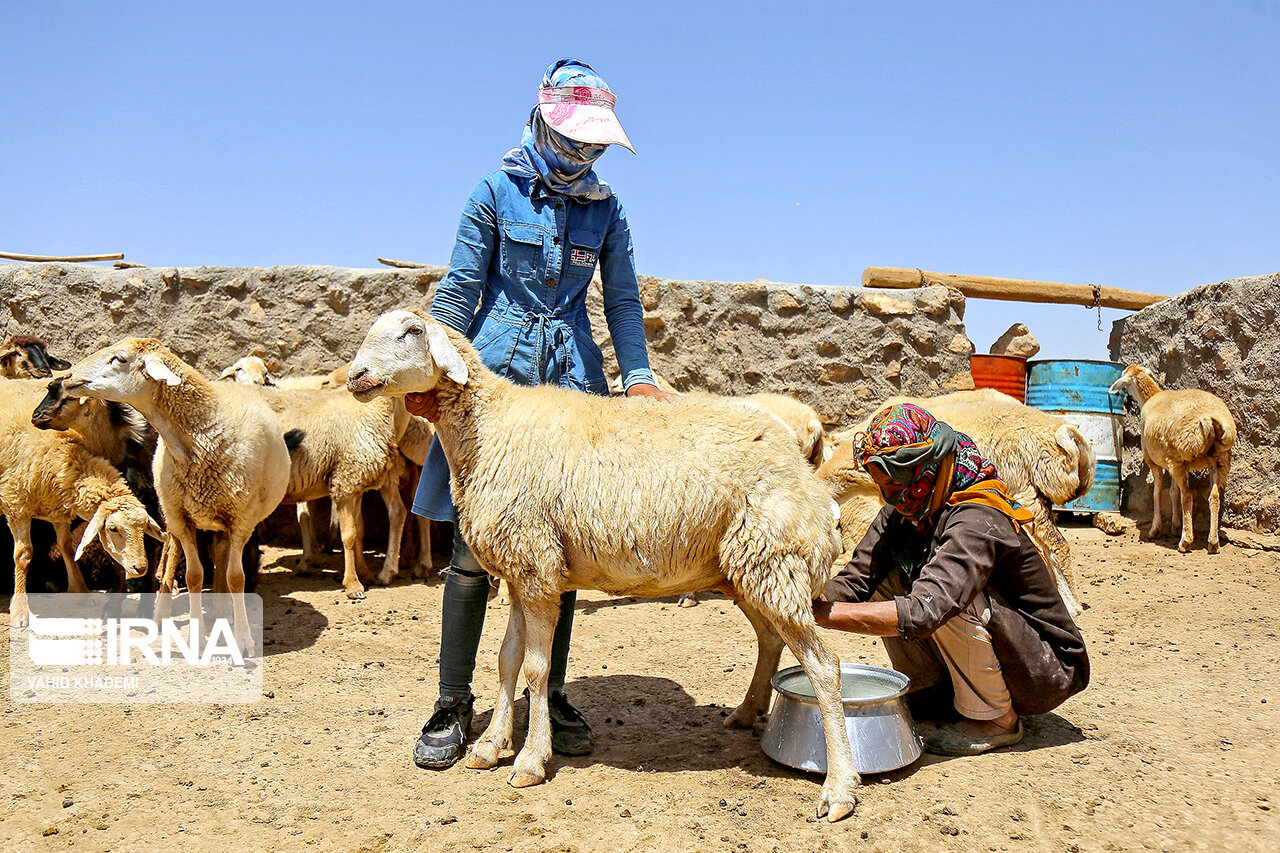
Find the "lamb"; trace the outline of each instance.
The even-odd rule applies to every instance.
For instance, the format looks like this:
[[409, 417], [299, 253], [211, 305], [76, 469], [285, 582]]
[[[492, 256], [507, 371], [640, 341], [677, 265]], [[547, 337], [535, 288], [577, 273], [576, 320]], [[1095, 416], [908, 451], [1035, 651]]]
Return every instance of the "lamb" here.
[[324, 384], [330, 376], [302, 376], [280, 377], [275, 376], [261, 357], [251, 355], [241, 358], [223, 371], [217, 379], [222, 380], [230, 379], [242, 385], [255, 385], [295, 390], [331, 387]]
[[[992, 389], [953, 393], [929, 399], [895, 397], [883, 404], [913, 402], [972, 438], [977, 446], [995, 465], [1011, 494], [1037, 516], [1029, 532], [1047, 559], [1067, 608], [1074, 617], [1083, 610], [1072, 590], [1069, 546], [1051, 520], [1052, 506], [1068, 503], [1090, 491], [1097, 462], [1091, 445], [1078, 428]], [[852, 438], [869, 424], [870, 419], [833, 437], [837, 447], [828, 461], [819, 469], [819, 475], [833, 486], [841, 513], [841, 534], [846, 553], [854, 548], [883, 504], [877, 486], [853, 460]]]
[[343, 586], [349, 599], [365, 598], [364, 580], [374, 581], [365, 565], [360, 534], [360, 504], [365, 491], [378, 490], [387, 506], [390, 534], [385, 560], [376, 582], [389, 585], [398, 573], [400, 544], [407, 512], [399, 491], [402, 469], [406, 464], [397, 447], [411, 419], [401, 399], [384, 399], [371, 406], [358, 403], [347, 392], [258, 388], [262, 398], [279, 417], [285, 429], [306, 433], [306, 439], [292, 455], [288, 484], [282, 503], [298, 503], [304, 553], [296, 573], [305, 574], [314, 558], [314, 536], [307, 502], [330, 496], [340, 527], [344, 553]]
[[[0, 512], [6, 517], [14, 539], [14, 594], [10, 623], [21, 628], [27, 625], [26, 577], [33, 554], [31, 535], [32, 519], [43, 519], [54, 524], [59, 549], [67, 571], [70, 592], [88, 592], [76, 561], [96, 537], [131, 578], [146, 574], [148, 564], [144, 546], [146, 536], [162, 539], [164, 534], [110, 462], [90, 452], [78, 435], [37, 429], [26, 414], [39, 398], [45, 383], [17, 380], [4, 384], [0, 394], [0, 486]], [[73, 556], [71, 549], [70, 526], [78, 517], [90, 520]]]
[[88, 397], [78, 398], [66, 393], [62, 377], [48, 383], [45, 396], [36, 406], [31, 415], [31, 423], [39, 429], [71, 430], [78, 434], [89, 451], [102, 457], [118, 468], [124, 463], [132, 447], [144, 443], [147, 424], [137, 412], [125, 404]]
[[792, 650], [812, 681], [823, 718], [829, 768], [817, 811], [835, 821], [853, 812], [859, 778], [854, 769], [841, 705], [839, 661], [824, 645], [813, 620], [811, 603], [824, 585], [839, 547], [828, 491], [795, 450], [792, 438], [772, 417], [719, 401], [679, 398], [663, 403], [641, 398], [611, 400], [551, 386], [517, 387], [490, 373], [465, 337], [414, 310], [387, 312], [373, 324], [351, 366], [348, 388], [361, 400], [435, 390], [441, 414], [436, 429], [452, 470], [452, 491], [462, 533], [485, 569], [509, 583], [513, 603], [499, 661], [501, 691], [490, 725], [469, 752], [467, 767], [493, 768], [512, 739], [514, 692], [521, 665], [530, 689], [529, 733], [509, 781], [515, 788], [541, 783], [551, 750], [547, 693], [549, 653], [562, 590], [593, 587], [631, 596], [654, 597], [715, 587], [731, 595], [751, 621], [760, 643], [757, 667], [745, 700], [725, 724], [749, 727], [765, 709], [783, 642]]
[[1237, 438], [1237, 426], [1225, 403], [1212, 393], [1196, 389], [1162, 390], [1149, 369], [1138, 365], [1129, 365], [1110, 388], [1111, 393], [1126, 392], [1141, 405], [1140, 427], [1143, 456], [1153, 476], [1153, 517], [1148, 536], [1158, 536], [1162, 523], [1162, 498], [1163, 472], [1168, 471], [1171, 477], [1170, 495], [1173, 508], [1178, 505], [1176, 494], [1181, 494], [1181, 534], [1177, 549], [1184, 554], [1190, 550], [1193, 537], [1192, 500], [1187, 472], [1208, 468], [1211, 486], [1209, 494], [1210, 524], [1207, 552], [1214, 555], [1220, 550], [1219, 525], [1221, 494], [1230, 468], [1231, 450]]
[[409, 465], [396, 450], [412, 419], [400, 400], [386, 400], [373, 407], [360, 405], [347, 392], [302, 388], [269, 387], [277, 383], [260, 357], [247, 355], [223, 371], [219, 379], [232, 378], [241, 385], [264, 386], [263, 396], [287, 429], [299, 429], [307, 435], [309, 440], [292, 455], [289, 487], [282, 503], [296, 504], [304, 554], [294, 570], [299, 575], [308, 575], [315, 561], [316, 541], [313, 518], [316, 501], [330, 496], [344, 549], [344, 589], [351, 600], [365, 598], [365, 581], [373, 582], [364, 560], [360, 531], [361, 498], [366, 491], [378, 489], [388, 509], [389, 537], [383, 569], [376, 580], [385, 586], [398, 574], [400, 545], [407, 513], [399, 488], [401, 476]]
[[65, 370], [70, 366], [68, 362], [56, 357], [48, 355], [46, 341], [33, 335], [19, 334], [11, 337], [0, 349], [0, 375], [9, 378], [46, 378], [51, 376], [53, 370]]
[[[253, 390], [229, 383], [211, 383], [155, 339], [127, 338], [90, 355], [72, 367], [62, 386], [69, 393], [131, 404], [158, 431], [159, 441], [153, 464], [154, 480], [168, 532], [181, 546], [186, 562], [191, 615], [199, 617], [203, 570], [195, 535], [197, 529], [226, 531], [224, 579], [233, 598], [234, 636], [247, 657], [255, 653], [243, 597], [244, 587], [243, 548], [256, 526], [278, 506], [289, 484], [289, 450], [280, 420]], [[173, 560], [169, 559], [160, 589], [163, 594], [172, 591]], [[295, 446], [300, 436], [290, 436]]]

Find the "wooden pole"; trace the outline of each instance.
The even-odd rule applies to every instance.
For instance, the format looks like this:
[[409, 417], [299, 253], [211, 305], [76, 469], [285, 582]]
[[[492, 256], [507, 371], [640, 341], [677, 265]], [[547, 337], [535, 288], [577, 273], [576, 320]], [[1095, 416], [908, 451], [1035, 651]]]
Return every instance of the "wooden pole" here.
[[422, 263], [403, 260], [378, 257], [378, 262], [384, 265], [395, 268], [414, 269], [424, 268], [429, 265]]
[[114, 260], [121, 260], [125, 257], [123, 253], [96, 255], [70, 256], [45, 256], [0, 252], [0, 258], [19, 261], [32, 262], [84, 262]]
[[1074, 304], [1090, 307], [1097, 306], [1130, 310], [1139, 310], [1170, 297], [1110, 287], [939, 273], [914, 269], [869, 267], [864, 270], [862, 281], [864, 287], [897, 288], [915, 288], [933, 285], [941, 285], [958, 290], [967, 297], [1043, 303]]

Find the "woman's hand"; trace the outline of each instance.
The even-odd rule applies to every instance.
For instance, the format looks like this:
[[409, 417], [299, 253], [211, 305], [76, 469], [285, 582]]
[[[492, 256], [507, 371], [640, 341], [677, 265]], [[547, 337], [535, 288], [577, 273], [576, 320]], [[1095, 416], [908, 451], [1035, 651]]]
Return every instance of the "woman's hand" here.
[[662, 402], [668, 402], [676, 396], [663, 391], [654, 385], [645, 383], [639, 383], [631, 386], [626, 392], [627, 397], [645, 396], [650, 397]]
[[432, 423], [437, 422], [440, 416], [438, 405], [438, 399], [435, 390], [426, 392], [418, 392], [407, 394], [405, 398], [405, 405], [409, 413], [424, 418]]

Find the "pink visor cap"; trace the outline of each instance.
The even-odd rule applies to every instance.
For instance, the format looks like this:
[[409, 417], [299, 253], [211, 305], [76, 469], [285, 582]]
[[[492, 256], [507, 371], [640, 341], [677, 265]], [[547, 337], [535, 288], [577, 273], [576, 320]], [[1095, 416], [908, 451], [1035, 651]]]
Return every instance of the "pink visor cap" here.
[[545, 123], [553, 130], [574, 141], [597, 145], [618, 144], [636, 153], [614, 112], [616, 96], [604, 89], [581, 86], [540, 88], [538, 95], [538, 108]]

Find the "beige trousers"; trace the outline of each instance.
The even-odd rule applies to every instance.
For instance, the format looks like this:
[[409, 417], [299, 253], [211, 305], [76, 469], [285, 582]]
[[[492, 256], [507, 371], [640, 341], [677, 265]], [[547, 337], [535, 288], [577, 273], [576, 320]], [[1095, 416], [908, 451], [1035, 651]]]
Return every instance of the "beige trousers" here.
[[[979, 720], [998, 719], [1012, 708], [1011, 698], [987, 628], [991, 617], [990, 604], [985, 594], [980, 592], [968, 606], [922, 642], [928, 643], [946, 665], [954, 690], [956, 711], [964, 717]], [[907, 593], [897, 574], [893, 571], [877, 589], [871, 600], [889, 600]]]

